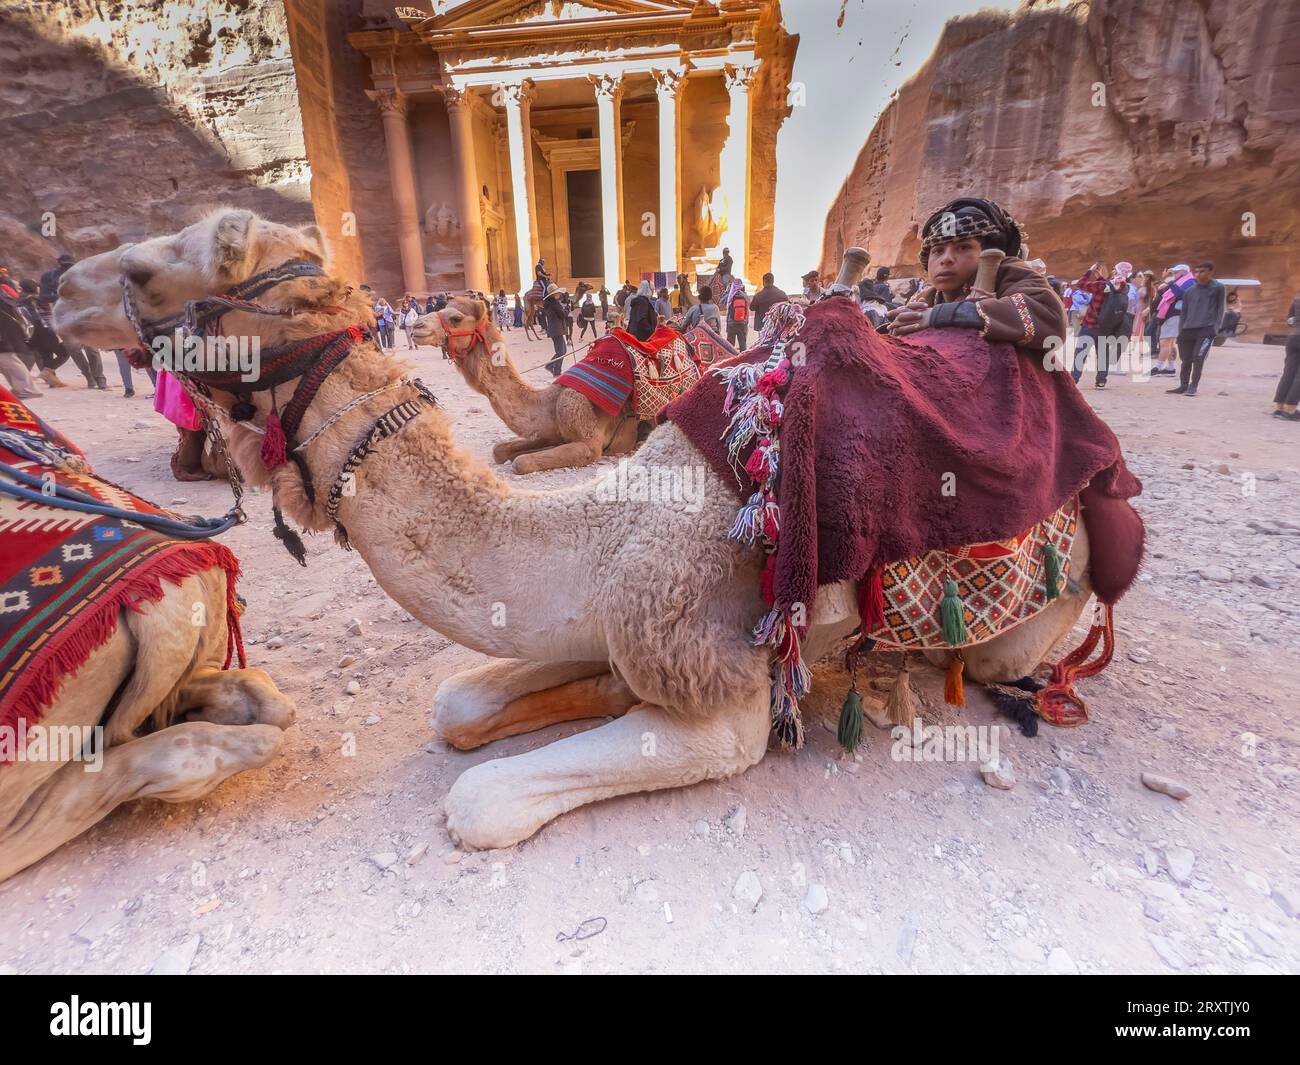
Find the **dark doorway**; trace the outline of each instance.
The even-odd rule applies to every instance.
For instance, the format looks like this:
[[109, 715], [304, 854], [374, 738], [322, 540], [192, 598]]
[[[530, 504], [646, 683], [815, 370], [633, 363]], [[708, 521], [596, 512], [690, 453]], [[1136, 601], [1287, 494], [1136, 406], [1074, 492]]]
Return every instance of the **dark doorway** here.
[[603, 276], [603, 234], [599, 170], [571, 170], [566, 173], [568, 208], [568, 219], [572, 278], [591, 278]]

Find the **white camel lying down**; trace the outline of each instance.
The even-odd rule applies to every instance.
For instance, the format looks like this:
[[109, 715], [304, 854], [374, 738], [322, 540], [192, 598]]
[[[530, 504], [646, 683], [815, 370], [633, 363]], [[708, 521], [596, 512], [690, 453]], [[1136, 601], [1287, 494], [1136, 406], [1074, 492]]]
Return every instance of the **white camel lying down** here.
[[[374, 445], [339, 498], [336, 517], [386, 593], [418, 619], [464, 645], [498, 660], [445, 680], [434, 697], [434, 727], [447, 741], [463, 750], [567, 720], [609, 716], [615, 720], [530, 752], [479, 764], [462, 773], [445, 799], [451, 836], [473, 848], [505, 847], [527, 838], [554, 817], [586, 802], [735, 775], [763, 758], [769, 738], [769, 655], [749, 644], [750, 627], [763, 608], [759, 592], [760, 557], [726, 539], [737, 506], [729, 485], [706, 473], [702, 501], [609, 501], [596, 480], [560, 491], [514, 491], [456, 446], [444, 413], [430, 406]], [[122, 276], [126, 277], [141, 318], [155, 319], [292, 259], [322, 262], [324, 253], [316, 232], [285, 228], [241, 211], [225, 211], [180, 232], [82, 261], [64, 276], [57, 313], [59, 331], [103, 347], [133, 346], [138, 340], [123, 311]], [[315, 501], [308, 499], [303, 472], [291, 462], [268, 471], [260, 458], [261, 435], [236, 423], [229, 434], [234, 456], [253, 483], [269, 483], [283, 512], [309, 530], [330, 530], [329, 497], [355, 446], [396, 403], [420, 400], [415, 387], [397, 384], [405, 369], [367, 340], [329, 374], [306, 409], [296, 439], [314, 437], [304, 450]], [[280, 283], [261, 300], [265, 307], [298, 309], [292, 318], [235, 309], [222, 322], [227, 336], [258, 335], [264, 353], [287, 341], [318, 336], [369, 318], [364, 301], [327, 277], [303, 277]], [[968, 678], [1000, 681], [1030, 674], [1074, 623], [1088, 598], [1086, 537], [1080, 527], [1070, 567], [1080, 587], [1013, 631], [965, 653]], [[809, 663], [838, 646], [859, 625], [853, 586], [844, 583], [819, 591], [804, 649]], [[675, 425], [656, 428], [632, 461], [650, 468], [709, 468]], [[268, 391], [253, 391], [254, 424], [264, 426], [273, 399]], [[213, 400], [228, 411], [236, 397], [214, 387]], [[292, 381], [277, 390], [281, 413], [294, 388]]]

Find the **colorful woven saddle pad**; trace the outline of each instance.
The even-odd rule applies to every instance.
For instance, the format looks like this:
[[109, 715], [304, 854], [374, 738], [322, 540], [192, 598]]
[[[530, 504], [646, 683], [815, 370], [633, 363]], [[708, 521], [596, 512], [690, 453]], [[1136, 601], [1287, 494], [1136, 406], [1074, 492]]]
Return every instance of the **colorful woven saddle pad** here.
[[557, 378], [558, 384], [581, 393], [601, 410], [612, 416], [619, 414], [630, 401], [633, 413], [639, 418], [653, 421], [666, 405], [698, 382], [701, 373], [689, 345], [682, 335], [669, 327], [661, 326], [644, 342], [620, 329], [613, 329], [593, 345], [585, 358]]
[[707, 326], [700, 324], [684, 331], [683, 335], [694, 354], [695, 359], [701, 366], [708, 366], [718, 360], [733, 357], [739, 354], [739, 350]]
[[916, 650], [952, 648], [942, 637], [941, 607], [948, 578], [955, 582], [968, 637], [959, 647], [982, 643], [1027, 621], [1050, 604], [1047, 558], [1053, 548], [1059, 561], [1058, 592], [1069, 579], [1069, 560], [1078, 522], [1077, 498], [1017, 537], [1002, 541], [972, 545], [953, 550], [939, 550], [881, 567], [885, 624], [868, 634], [880, 646]]
[[[64, 677], [78, 668], [115, 632], [119, 612], [162, 598], [162, 580], [177, 584], [190, 575], [219, 565], [227, 573], [227, 666], [238, 642], [237, 612], [234, 608], [238, 561], [225, 547], [209, 542], [180, 541], [148, 530], [124, 518], [87, 514], [0, 493], [0, 727], [37, 722], [58, 693]], [[81, 451], [47, 426], [10, 393], [0, 387], [0, 463], [54, 484], [78, 490], [116, 508], [146, 514], [169, 513], [93, 474]], [[17, 480], [0, 468], [0, 479], [14, 484]]]

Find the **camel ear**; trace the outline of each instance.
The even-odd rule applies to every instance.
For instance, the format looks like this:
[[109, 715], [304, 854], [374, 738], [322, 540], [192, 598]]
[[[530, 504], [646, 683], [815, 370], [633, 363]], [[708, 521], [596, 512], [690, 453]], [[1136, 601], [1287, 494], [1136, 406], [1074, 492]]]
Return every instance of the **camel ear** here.
[[323, 264], [328, 256], [326, 241], [323, 231], [316, 224], [309, 224], [300, 228], [299, 232], [309, 243], [312, 247], [312, 252]]
[[218, 273], [226, 276], [240, 274], [240, 268], [249, 257], [254, 214], [246, 210], [233, 210], [223, 214], [219, 219], [214, 231], [214, 260]]

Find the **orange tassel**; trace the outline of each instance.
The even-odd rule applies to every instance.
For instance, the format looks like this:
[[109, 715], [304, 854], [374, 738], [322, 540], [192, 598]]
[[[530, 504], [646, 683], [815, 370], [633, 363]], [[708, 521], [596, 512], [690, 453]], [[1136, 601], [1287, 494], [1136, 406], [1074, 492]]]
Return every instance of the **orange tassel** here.
[[964, 672], [964, 662], [960, 655], [954, 654], [948, 669], [945, 682], [945, 699], [948, 704], [958, 706], [964, 706], [965, 702], [963, 676]]

